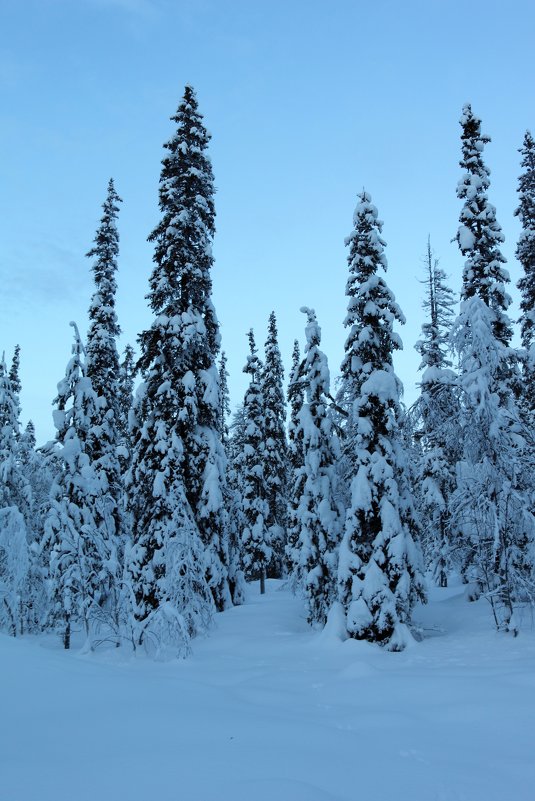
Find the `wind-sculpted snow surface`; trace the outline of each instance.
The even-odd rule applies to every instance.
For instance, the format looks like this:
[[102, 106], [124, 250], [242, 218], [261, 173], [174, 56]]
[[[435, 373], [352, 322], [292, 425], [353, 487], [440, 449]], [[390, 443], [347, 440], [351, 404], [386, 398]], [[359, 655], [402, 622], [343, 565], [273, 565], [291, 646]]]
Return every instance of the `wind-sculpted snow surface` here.
[[534, 798], [533, 722], [535, 711], [535, 638], [529, 619], [517, 640], [490, 631], [486, 602], [467, 603], [461, 587], [433, 590], [428, 606], [414, 613], [426, 636], [421, 643], [396, 654], [370, 644], [341, 638], [344, 628], [334, 611], [321, 635], [307, 628], [303, 606], [278, 581], [268, 581], [265, 597], [250, 586], [248, 603], [220, 614], [211, 637], [195, 641], [193, 655], [186, 661], [156, 663], [137, 657], [129, 661], [114, 648], [85, 656], [61, 650], [55, 638], [48, 641], [0, 636], [1, 689], [0, 694], [0, 798], [11, 801], [340, 801], [530, 801]]

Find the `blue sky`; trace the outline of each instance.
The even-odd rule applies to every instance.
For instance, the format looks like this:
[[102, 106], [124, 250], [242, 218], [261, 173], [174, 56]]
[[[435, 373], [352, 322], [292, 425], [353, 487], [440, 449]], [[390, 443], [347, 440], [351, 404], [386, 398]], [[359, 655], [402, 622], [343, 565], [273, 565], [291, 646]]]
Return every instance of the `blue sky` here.
[[217, 185], [214, 296], [229, 364], [233, 405], [240, 401], [245, 387], [246, 330], [253, 326], [262, 347], [270, 310], [277, 312], [282, 352], [288, 362], [294, 338], [304, 339], [303, 304], [316, 308], [333, 378], [343, 356], [346, 266], [344, 238], [350, 231], [357, 192], [366, 187], [380, 211], [389, 264], [388, 280], [408, 320], [401, 333], [406, 351], [395, 362], [409, 402], [415, 400], [418, 360], [413, 348], [422, 323], [422, 259], [428, 234], [455, 291], [459, 290], [462, 259], [451, 239], [455, 234], [460, 206], [454, 192], [459, 176], [461, 106], [469, 101], [493, 140], [484, 155], [492, 173], [490, 194], [506, 237], [504, 251], [514, 284], [521, 275], [513, 254], [519, 230], [514, 214], [521, 142], [526, 128], [534, 129], [533, 37], [535, 8], [532, 2], [389, 1], [219, 0], [4, 0], [0, 4], [0, 345], [10, 360], [16, 342], [22, 346], [23, 420], [34, 419], [41, 441], [53, 435], [51, 402], [71, 351], [71, 319], [85, 332], [91, 288], [90, 261], [84, 257], [92, 242], [110, 176], [124, 200], [119, 223], [121, 237], [118, 312], [123, 332], [120, 349], [151, 322], [145, 299], [153, 253], [145, 238], [158, 220], [157, 194], [162, 145], [173, 132], [170, 121], [187, 82], [194, 84], [205, 121], [213, 136], [210, 149]]

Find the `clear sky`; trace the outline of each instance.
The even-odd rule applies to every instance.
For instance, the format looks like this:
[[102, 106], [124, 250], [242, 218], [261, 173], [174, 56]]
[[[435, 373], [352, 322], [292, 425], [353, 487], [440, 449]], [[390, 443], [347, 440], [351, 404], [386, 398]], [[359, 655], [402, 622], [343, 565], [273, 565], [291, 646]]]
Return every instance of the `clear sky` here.
[[83, 257], [92, 244], [110, 176], [124, 201], [119, 222], [121, 239], [118, 310], [122, 330], [121, 349], [151, 322], [145, 299], [153, 254], [146, 238], [158, 219], [157, 195], [162, 145], [174, 131], [170, 121], [187, 82], [196, 88], [201, 112], [213, 137], [210, 149], [217, 184], [214, 298], [228, 359], [233, 406], [241, 400], [245, 387], [246, 332], [252, 325], [263, 347], [268, 315], [273, 308], [278, 316], [281, 349], [288, 364], [294, 338], [304, 342], [302, 304], [316, 308], [333, 378], [343, 356], [346, 266], [345, 236], [350, 232], [357, 191], [368, 189], [383, 221], [389, 267], [387, 278], [408, 320], [401, 333], [406, 351], [395, 361], [409, 403], [416, 397], [418, 357], [413, 348], [422, 324], [422, 259], [428, 234], [456, 292], [460, 287], [462, 259], [451, 239], [455, 235], [460, 205], [454, 192], [459, 176], [461, 104], [469, 101], [492, 140], [484, 156], [492, 172], [490, 195], [507, 239], [504, 250], [514, 284], [521, 275], [513, 254], [520, 226], [514, 217], [520, 148], [526, 128], [535, 129], [533, 50], [535, 6], [531, 0], [421, 0], [285, 0], [0, 0], [0, 346], [10, 361], [15, 343], [22, 346], [23, 422], [33, 418], [41, 441], [52, 436], [51, 402], [70, 355], [73, 319], [85, 333], [92, 285], [89, 260]]

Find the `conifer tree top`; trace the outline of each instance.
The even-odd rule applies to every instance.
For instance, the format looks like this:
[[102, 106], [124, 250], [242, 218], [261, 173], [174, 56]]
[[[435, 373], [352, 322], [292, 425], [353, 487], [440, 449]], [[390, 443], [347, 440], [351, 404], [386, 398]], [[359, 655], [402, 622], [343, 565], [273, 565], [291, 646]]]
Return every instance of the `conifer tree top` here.
[[181, 311], [187, 311], [190, 307], [201, 308], [211, 293], [210, 269], [212, 265], [211, 241], [215, 232], [214, 182], [211, 163], [206, 151], [210, 138], [198, 109], [197, 99], [192, 86], [186, 86], [183, 98], [175, 115], [171, 118], [177, 125], [174, 135], [164, 146], [168, 153], [163, 159], [159, 191], [159, 206], [163, 213], [161, 220], [148, 239], [156, 243], [154, 259], [156, 265], [150, 280], [151, 289], [149, 297], [153, 311], [160, 312], [177, 302]]
[[386, 270], [387, 262], [384, 250], [386, 244], [381, 236], [382, 224], [378, 217], [377, 208], [372, 204], [370, 195], [364, 190], [359, 194], [354, 216], [354, 227], [346, 242], [349, 247], [348, 263], [349, 275], [346, 287], [346, 294], [349, 298], [347, 315], [343, 324], [350, 329], [345, 346], [346, 355], [341, 367], [345, 379], [358, 376], [362, 379], [363, 373], [379, 367], [378, 358], [383, 366], [392, 364], [392, 351], [402, 347], [401, 339], [392, 329], [394, 321], [405, 323], [404, 316], [384, 278], [377, 274], [380, 268]]
[[[489, 202], [486, 193], [490, 184], [490, 172], [483, 160], [484, 146], [491, 141], [489, 136], [481, 133], [481, 121], [473, 114], [470, 104], [465, 104], [460, 121], [462, 129], [462, 157], [460, 164], [464, 171], [457, 187], [457, 196], [464, 202], [459, 219], [460, 224], [456, 237], [461, 252], [466, 258], [463, 273], [463, 299], [479, 295], [485, 303], [499, 314], [509, 307], [511, 301], [503, 286], [509, 281], [508, 272], [501, 265], [506, 261], [499, 248], [504, 239], [501, 228], [496, 218], [496, 210]], [[496, 334], [504, 341], [510, 338], [511, 333], [505, 318], [498, 320]]]
[[247, 335], [249, 343], [250, 353], [248, 354], [246, 363], [243, 369], [243, 372], [251, 375], [253, 382], [259, 379], [260, 361], [258, 357], [257, 352], [253, 329], [250, 329]]
[[92, 265], [95, 287], [89, 309], [90, 324], [87, 337], [87, 374], [91, 377], [97, 395], [106, 397], [112, 406], [115, 401], [113, 385], [117, 378], [118, 368], [118, 357], [115, 339], [121, 333], [115, 309], [117, 260], [119, 251], [119, 235], [116, 223], [119, 211], [119, 205], [122, 201], [115, 189], [113, 179], [109, 179], [106, 198], [102, 206], [103, 212], [95, 237], [93, 246], [86, 255], [94, 260]]

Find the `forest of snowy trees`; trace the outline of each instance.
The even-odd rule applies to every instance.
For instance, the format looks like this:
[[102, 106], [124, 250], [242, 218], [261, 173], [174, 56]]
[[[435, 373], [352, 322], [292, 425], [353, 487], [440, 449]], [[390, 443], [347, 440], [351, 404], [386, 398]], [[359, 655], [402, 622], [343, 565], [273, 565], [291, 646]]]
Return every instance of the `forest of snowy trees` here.
[[[33, 423], [21, 426], [20, 348], [0, 366], [0, 629], [11, 635], [55, 633], [69, 649], [73, 634], [82, 632], [87, 650], [105, 643], [160, 657], [187, 655], [192, 638], [209, 629], [215, 614], [243, 602], [246, 581], [282, 577], [303, 600], [309, 625], [322, 628], [331, 616], [343, 621], [348, 636], [399, 651], [421, 634], [411, 620], [415, 603], [425, 601], [427, 581], [445, 587], [454, 575], [467, 584], [467, 600], [486, 597], [497, 630], [518, 634], [519, 610], [535, 603], [535, 142], [528, 131], [522, 145], [517, 214], [522, 230], [515, 253], [522, 268], [520, 320], [510, 319], [502, 232], [489, 197], [490, 181], [483, 150], [490, 140], [468, 104], [462, 110], [457, 242], [464, 265], [461, 287], [450, 287], [429, 242], [425, 263], [425, 321], [417, 348], [421, 356], [420, 395], [409, 410], [401, 402], [402, 386], [393, 368], [404, 315], [386, 281], [387, 253], [378, 212], [368, 191], [359, 192], [348, 240], [346, 340], [337, 382], [332, 382], [315, 310], [303, 306], [304, 348], [296, 339], [286, 386], [275, 312], [268, 317], [264, 348], [250, 329], [244, 357], [248, 385], [242, 404], [231, 414], [226, 360], [212, 298], [212, 246], [215, 230], [214, 179], [208, 152], [209, 139], [193, 88], [186, 86], [162, 163], [159, 190], [160, 222], [148, 237], [155, 247], [148, 296], [153, 322], [120, 357], [117, 347], [120, 328], [115, 309], [121, 199], [110, 179], [99, 226], [88, 254], [95, 287], [88, 304], [89, 329], [84, 343], [74, 322], [72, 351], [54, 401], [55, 441], [37, 448]], [[521, 348], [512, 346], [515, 324], [519, 326]]]

